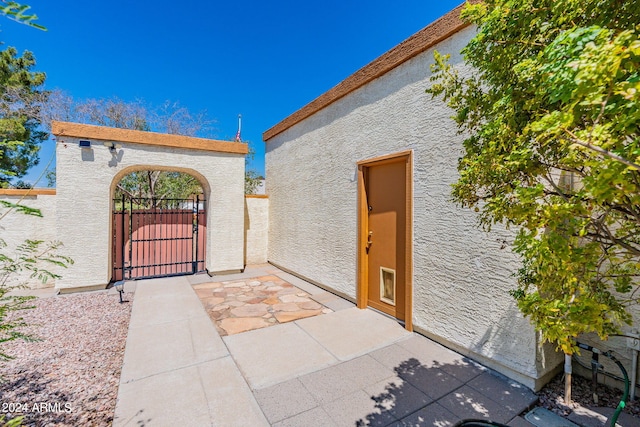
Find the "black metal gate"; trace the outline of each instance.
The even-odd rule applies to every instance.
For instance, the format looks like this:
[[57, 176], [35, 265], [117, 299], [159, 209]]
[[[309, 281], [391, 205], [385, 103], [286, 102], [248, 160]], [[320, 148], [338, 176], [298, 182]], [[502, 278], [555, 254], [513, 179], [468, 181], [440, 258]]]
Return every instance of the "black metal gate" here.
[[172, 199], [124, 198], [114, 200], [113, 221], [113, 246], [112, 251], [113, 267], [112, 280], [127, 280], [193, 274], [205, 270], [205, 249], [206, 221], [205, 200], [198, 197], [191, 199]]

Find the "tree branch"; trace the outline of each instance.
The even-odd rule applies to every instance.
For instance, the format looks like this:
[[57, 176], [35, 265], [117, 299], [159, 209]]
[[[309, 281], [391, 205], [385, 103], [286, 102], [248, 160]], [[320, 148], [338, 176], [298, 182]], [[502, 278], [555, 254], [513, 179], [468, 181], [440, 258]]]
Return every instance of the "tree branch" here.
[[127, 194], [131, 198], [136, 198], [136, 196], [125, 188], [119, 184], [117, 184], [117, 188], [121, 191]]
[[640, 165], [636, 163], [630, 161], [610, 151], [604, 149], [600, 147], [587, 142], [581, 140], [577, 136], [567, 129], [563, 130], [570, 136], [570, 140], [573, 144], [581, 146], [618, 161], [636, 170], [640, 171]]

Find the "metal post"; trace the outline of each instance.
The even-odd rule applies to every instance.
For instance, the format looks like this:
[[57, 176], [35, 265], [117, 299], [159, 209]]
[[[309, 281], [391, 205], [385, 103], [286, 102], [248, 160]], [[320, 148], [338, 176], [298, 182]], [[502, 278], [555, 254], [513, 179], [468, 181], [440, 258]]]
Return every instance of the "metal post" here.
[[632, 375], [630, 381], [631, 382], [630, 389], [630, 401], [635, 400], [636, 394], [637, 371], [638, 365], [638, 351], [634, 349], [632, 351]]
[[599, 400], [597, 392], [597, 374], [600, 367], [599, 360], [599, 355], [597, 352], [593, 352], [591, 361], [592, 373], [592, 395], [594, 404], [598, 406], [598, 400]]
[[196, 195], [195, 205], [193, 207], [193, 231], [192, 236], [195, 241], [192, 247], [192, 273], [195, 274], [198, 270], [197, 266], [198, 262], [198, 225], [199, 203], [199, 195]]
[[130, 198], [130, 202], [129, 221], [128, 228], [129, 246], [129, 279], [131, 279], [132, 273], [132, 249], [133, 245], [132, 236], [132, 232], [133, 210], [133, 198]]
[[122, 260], [121, 280], [125, 280], [125, 249], [126, 245], [125, 230], [125, 196], [123, 192], [121, 203], [121, 230], [122, 246], [122, 250], [121, 254]]

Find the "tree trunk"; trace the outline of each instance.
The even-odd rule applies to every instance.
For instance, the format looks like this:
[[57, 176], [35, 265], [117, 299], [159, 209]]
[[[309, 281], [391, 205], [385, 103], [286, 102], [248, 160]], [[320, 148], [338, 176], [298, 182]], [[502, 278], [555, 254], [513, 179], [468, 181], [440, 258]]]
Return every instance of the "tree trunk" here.
[[570, 354], [565, 354], [564, 374], [565, 386], [565, 391], [564, 400], [566, 405], [571, 405], [571, 392], [572, 370], [572, 359]]

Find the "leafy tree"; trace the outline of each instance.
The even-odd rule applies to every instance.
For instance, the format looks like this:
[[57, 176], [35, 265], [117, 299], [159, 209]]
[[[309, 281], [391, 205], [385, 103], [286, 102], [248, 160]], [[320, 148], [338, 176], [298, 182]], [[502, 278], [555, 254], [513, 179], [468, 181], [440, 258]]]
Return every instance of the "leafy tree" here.
[[81, 122], [85, 122], [103, 126], [146, 131], [151, 131], [151, 126], [149, 122], [147, 108], [141, 103], [137, 101], [128, 103], [116, 98], [109, 99], [89, 99], [76, 105], [77, 112]]
[[[28, 168], [37, 162], [38, 144], [47, 137], [45, 133], [37, 129], [41, 103], [46, 99], [46, 93], [36, 89], [44, 82], [45, 73], [35, 73], [30, 70], [35, 63], [31, 53], [25, 52], [22, 58], [18, 58], [16, 50], [11, 47], [0, 54], [0, 186], [6, 185], [10, 176], [22, 176]], [[42, 267], [42, 265], [65, 267], [73, 263], [71, 259], [57, 253], [57, 249], [62, 245], [58, 242], [45, 243], [39, 240], [27, 240], [16, 247], [12, 256], [0, 251], [0, 344], [17, 339], [30, 340], [35, 338], [22, 332], [20, 328], [26, 326], [21, 317], [14, 315], [17, 311], [33, 308], [29, 303], [34, 297], [20, 296], [10, 292], [22, 286], [16, 276], [23, 272], [28, 272], [30, 278], [38, 278], [43, 282], [60, 276]], [[10, 1], [4, 1], [4, 6], [0, 4], [0, 13], [19, 22], [44, 30], [45, 28], [33, 22], [37, 16], [24, 14], [30, 7]], [[43, 216], [39, 210], [21, 204], [2, 200], [0, 206], [5, 209], [0, 215], [0, 221], [12, 212], [35, 216]], [[2, 415], [0, 423], [7, 426], [20, 426], [24, 417], [16, 417], [8, 421]], [[11, 356], [0, 349], [0, 360], [10, 360]], [[6, 249], [6, 242], [0, 238], [0, 249]]]
[[13, 188], [20, 189], [29, 189], [33, 188], [33, 185], [29, 183], [22, 180], [19, 180], [13, 184]]
[[47, 170], [45, 176], [45, 177], [47, 181], [47, 187], [55, 187], [56, 179], [56, 171], [54, 167], [52, 170]]
[[[82, 101], [75, 101], [72, 97], [60, 90], [52, 91], [46, 114], [52, 119], [80, 122], [112, 127], [145, 131], [153, 131], [190, 136], [208, 132], [212, 121], [206, 118], [206, 112], [195, 114], [176, 103], [167, 102], [157, 108], [150, 108], [141, 100], [126, 102], [116, 97], [105, 99], [89, 99]], [[201, 186], [195, 178], [185, 173], [151, 170], [142, 170], [127, 175], [119, 183], [116, 190], [116, 198], [121, 198], [123, 194], [129, 197], [155, 199], [159, 201], [167, 199], [185, 199], [201, 192]], [[55, 172], [51, 171], [46, 177], [51, 185], [55, 182]]]
[[175, 102], [167, 101], [159, 106], [151, 106], [142, 100], [126, 101], [116, 97], [101, 99], [93, 99], [77, 100], [62, 90], [58, 89], [51, 91], [43, 115], [47, 121], [54, 120], [71, 121], [81, 123], [120, 128], [208, 138], [213, 138], [213, 127], [214, 121], [208, 117], [206, 110], [195, 113]]
[[120, 199], [123, 194], [130, 198], [143, 198], [152, 199], [156, 201], [155, 203], [170, 199], [186, 199], [198, 194], [202, 193], [202, 188], [198, 180], [192, 176], [186, 173], [167, 171], [142, 170], [130, 174], [124, 177], [117, 186], [116, 195], [116, 199]]
[[[48, 93], [39, 90], [45, 79], [45, 73], [30, 71], [35, 64], [35, 58], [28, 50], [21, 58], [17, 57], [17, 50], [11, 47], [0, 53], [0, 187], [7, 187], [11, 176], [23, 176], [27, 169], [37, 163], [38, 144], [47, 137], [46, 133], [36, 129], [38, 125], [43, 102], [47, 99]], [[31, 7], [11, 1], [1, 0], [4, 5], [0, 4], [0, 14], [8, 18], [27, 25], [44, 30], [47, 29], [33, 22], [38, 16], [24, 14]], [[0, 221], [12, 211], [30, 215], [41, 216], [40, 211], [18, 203], [0, 201], [0, 206], [8, 209], [0, 215]], [[0, 286], [4, 286], [7, 280], [0, 265]], [[29, 185], [22, 181], [17, 181], [20, 188]], [[5, 247], [4, 241], [0, 240], [0, 247]], [[11, 259], [0, 253], [2, 259]]]
[[[177, 103], [168, 101], [157, 107], [150, 107], [140, 100], [129, 102], [116, 98], [76, 101], [63, 91], [55, 90], [50, 94], [45, 115], [49, 120], [64, 120], [112, 127], [209, 138], [214, 138], [212, 126], [214, 122], [207, 117], [206, 111], [194, 113]], [[121, 198], [122, 194], [138, 198], [149, 198], [158, 200], [173, 199], [186, 199], [202, 191], [200, 184], [193, 176], [184, 173], [146, 170], [132, 173], [124, 177], [117, 187], [116, 198]], [[254, 192], [261, 178], [256, 172], [248, 169], [245, 175], [245, 191], [248, 195]], [[47, 175], [49, 185], [55, 184], [55, 170]], [[252, 150], [247, 158], [253, 155]]]
[[263, 179], [264, 179], [257, 171], [249, 169], [249, 161], [253, 159], [255, 155], [255, 152], [251, 146], [249, 142], [246, 143], [249, 144], [249, 152], [245, 158], [245, 180], [244, 191], [246, 195], [255, 194]]
[[39, 18], [34, 14], [30, 15], [26, 13], [31, 7], [27, 5], [23, 5], [13, 1], [2, 0], [2, 4], [0, 4], [0, 14], [1, 14], [10, 19], [23, 24], [45, 31], [46, 31], [46, 28], [34, 22]]
[[640, 270], [640, 85], [640, 3], [636, 0], [489, 0], [481, 3], [467, 4], [462, 16], [479, 27], [476, 35], [463, 50], [464, 59], [474, 72], [462, 74], [447, 62], [447, 57], [436, 53], [431, 86], [426, 92], [443, 97], [453, 109], [461, 133], [466, 136], [463, 155], [458, 164], [460, 177], [453, 187], [453, 201], [479, 212], [479, 223], [487, 229], [498, 222], [517, 228], [513, 249], [522, 259], [517, 288], [511, 291], [520, 309], [547, 340], [556, 343], [567, 355], [576, 351], [575, 337], [593, 331], [604, 339], [632, 320], [627, 307], [636, 303]]
[[23, 177], [29, 168], [37, 164], [40, 145], [49, 135], [39, 128], [40, 124], [39, 116], [41, 104], [46, 101], [47, 94], [40, 89], [45, 79], [45, 73], [31, 71], [35, 65], [35, 58], [31, 52], [26, 51], [22, 56], [18, 56], [15, 48], [10, 47], [0, 53], [0, 187], [7, 187], [11, 179]]
[[247, 170], [245, 174], [245, 194], [255, 194], [262, 181], [264, 178], [255, 171], [253, 170]]

